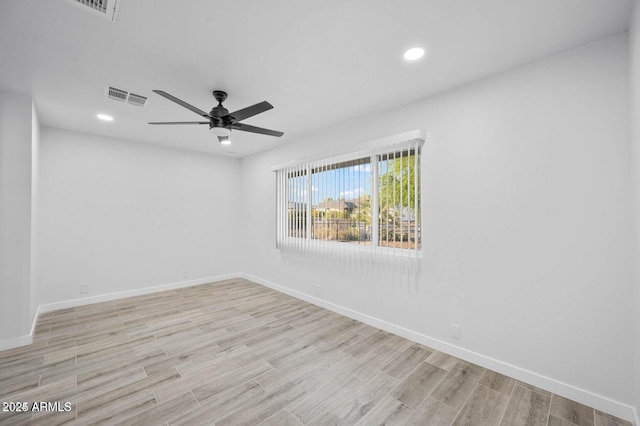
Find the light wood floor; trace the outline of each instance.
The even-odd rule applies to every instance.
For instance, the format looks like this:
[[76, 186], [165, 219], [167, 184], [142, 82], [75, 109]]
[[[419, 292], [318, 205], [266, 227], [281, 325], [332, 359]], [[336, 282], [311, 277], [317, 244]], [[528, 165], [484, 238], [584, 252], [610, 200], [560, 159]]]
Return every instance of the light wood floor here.
[[[0, 353], [0, 402], [29, 402], [29, 413], [0, 412], [0, 424], [142, 424], [154, 425], [203, 424], [230, 425], [445, 425], [544, 425], [555, 426], [586, 425], [627, 425], [631, 424], [593, 409], [272, 290], [246, 280], [238, 279], [46, 313], [39, 318], [33, 345]], [[62, 412], [31, 412], [33, 402], [60, 402]], [[64, 411], [64, 402], [70, 403], [70, 411]]]

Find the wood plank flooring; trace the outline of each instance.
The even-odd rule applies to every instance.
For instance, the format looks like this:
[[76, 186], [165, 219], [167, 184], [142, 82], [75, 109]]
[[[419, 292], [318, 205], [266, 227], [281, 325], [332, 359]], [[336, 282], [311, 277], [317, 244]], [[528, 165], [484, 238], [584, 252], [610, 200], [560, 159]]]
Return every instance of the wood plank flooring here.
[[[41, 314], [32, 345], [0, 352], [0, 400], [10, 412], [0, 411], [0, 425], [114, 424], [185, 425], [197, 424], [298, 426], [303, 425], [550, 425], [631, 425], [625, 421], [526, 384], [242, 279], [236, 279]], [[9, 403], [27, 403], [27, 412], [17, 412]], [[33, 411], [33, 403], [57, 403], [43, 406], [43, 410]]]

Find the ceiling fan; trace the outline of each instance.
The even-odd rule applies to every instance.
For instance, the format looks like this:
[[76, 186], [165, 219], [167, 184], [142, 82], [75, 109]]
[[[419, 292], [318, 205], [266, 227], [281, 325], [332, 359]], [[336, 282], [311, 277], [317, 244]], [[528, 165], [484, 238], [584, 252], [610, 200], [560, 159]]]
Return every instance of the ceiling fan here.
[[213, 90], [213, 97], [218, 101], [218, 105], [212, 108], [210, 112], [208, 113], [185, 102], [161, 90], [153, 90], [153, 92], [183, 107], [188, 109], [205, 118], [208, 121], [178, 122], [150, 122], [147, 124], [159, 125], [208, 124], [212, 133], [216, 135], [222, 144], [230, 144], [229, 137], [232, 129], [237, 130], [279, 137], [283, 135], [283, 132], [257, 127], [238, 122], [273, 108], [271, 104], [265, 101], [259, 103], [231, 113], [221, 104], [227, 99], [227, 93], [223, 91], [217, 90]]

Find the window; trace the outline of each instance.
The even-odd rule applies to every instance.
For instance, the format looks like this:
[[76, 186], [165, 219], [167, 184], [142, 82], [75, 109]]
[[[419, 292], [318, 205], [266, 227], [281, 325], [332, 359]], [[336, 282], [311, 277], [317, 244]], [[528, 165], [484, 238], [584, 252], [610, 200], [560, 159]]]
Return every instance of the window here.
[[420, 215], [421, 207], [420, 178], [420, 158], [423, 139], [419, 138], [378, 148], [324, 160], [318, 160], [277, 168], [278, 224], [277, 239], [278, 247], [294, 248], [351, 246], [361, 250], [417, 256], [421, 248]]

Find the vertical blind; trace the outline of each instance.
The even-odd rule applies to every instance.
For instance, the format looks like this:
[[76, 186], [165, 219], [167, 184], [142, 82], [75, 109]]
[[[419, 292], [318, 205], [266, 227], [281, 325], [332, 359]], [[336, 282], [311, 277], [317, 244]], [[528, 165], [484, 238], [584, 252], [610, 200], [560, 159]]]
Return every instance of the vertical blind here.
[[422, 138], [416, 138], [394, 144], [326, 159], [314, 160], [276, 168], [277, 194], [277, 248], [321, 252], [342, 255], [355, 252], [370, 253], [394, 257], [419, 258], [421, 248], [421, 200], [420, 179]]

